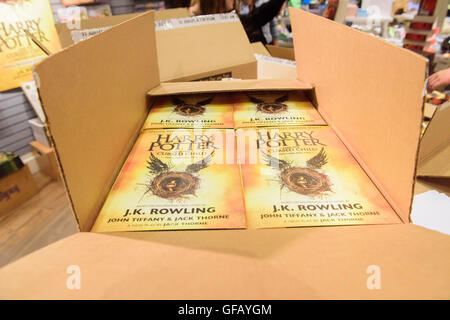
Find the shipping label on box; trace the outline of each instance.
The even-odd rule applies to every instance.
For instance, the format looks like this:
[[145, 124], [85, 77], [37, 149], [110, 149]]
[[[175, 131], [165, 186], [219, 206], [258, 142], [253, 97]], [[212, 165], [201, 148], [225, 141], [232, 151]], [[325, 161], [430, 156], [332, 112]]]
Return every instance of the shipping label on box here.
[[238, 146], [246, 140], [246, 153], [241, 165], [247, 217], [249, 228], [291, 227], [308, 226], [374, 224], [401, 223], [399, 218], [349, 152], [328, 126], [315, 127], [238, 129]]
[[281, 126], [296, 125], [326, 125], [326, 123], [311, 103], [300, 90], [291, 92], [254, 92], [235, 94], [234, 116], [235, 128], [283, 125]]
[[239, 168], [235, 160], [234, 130], [201, 130], [177, 129], [175, 130], [149, 130], [142, 133], [130, 154], [104, 205], [92, 230], [96, 232], [121, 231], [189, 229], [218, 229], [245, 228], [246, 224]]
[[233, 115], [233, 103], [231, 95], [221, 94], [206, 94], [202, 95], [190, 95], [168, 96], [158, 97], [151, 109], [148, 117], [144, 125], [144, 129], [167, 128], [234, 128]]

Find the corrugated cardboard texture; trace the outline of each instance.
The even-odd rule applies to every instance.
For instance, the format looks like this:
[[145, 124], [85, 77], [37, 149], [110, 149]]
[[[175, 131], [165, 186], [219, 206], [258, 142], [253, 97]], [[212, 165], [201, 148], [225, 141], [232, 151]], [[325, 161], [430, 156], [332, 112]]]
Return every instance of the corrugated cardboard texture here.
[[419, 160], [417, 175], [419, 176], [440, 177], [450, 177], [450, 106], [450, 102], [437, 108], [433, 116], [428, 125], [420, 143]]
[[149, 91], [148, 94], [154, 96], [177, 94], [212, 92], [250, 91], [268, 91], [291, 90], [311, 90], [312, 86], [297, 80], [281, 79], [266, 79], [264, 80], [254, 80], [220, 81], [194, 82], [163, 83]]
[[385, 41], [311, 14], [291, 8], [291, 13], [298, 78], [315, 86], [320, 112], [326, 121], [330, 124], [396, 211], [405, 222], [409, 221], [415, 167], [422, 117], [423, 92], [425, 77], [426, 63], [425, 59], [409, 51], [395, 47]]
[[94, 37], [81, 42], [70, 48], [48, 58], [35, 67], [40, 80], [40, 96], [61, 165], [70, 197], [78, 218], [81, 230], [89, 230], [115, 177], [132, 145], [139, 131], [147, 111], [146, 92], [159, 83], [159, 76], [156, 55], [154, 25], [154, 15], [151, 11]]
[[[202, 231], [127, 233], [126, 236], [144, 240], [140, 241], [107, 235], [80, 233], [64, 239], [8, 265], [0, 270], [0, 298], [9, 299], [238, 299], [450, 299], [450, 272], [450, 237], [412, 225], [399, 225], [315, 228], [230, 231]], [[80, 268], [80, 290], [69, 290], [66, 284], [72, 274], [66, 272], [68, 267], [74, 265]], [[381, 289], [370, 290], [367, 286], [371, 274], [367, 273], [368, 267], [374, 265], [379, 268]]]
[[[246, 34], [240, 21], [232, 21], [234, 22], [215, 23], [164, 30], [157, 31], [156, 36], [158, 47], [158, 56], [161, 79], [161, 82], [174, 81], [186, 81], [195, 80], [201, 78], [198, 74], [204, 72], [213, 72], [208, 75], [214, 75], [214, 71], [232, 67], [238, 65], [249, 64], [253, 64], [254, 68], [254, 72], [247, 75], [241, 73], [240, 78], [252, 79], [256, 78], [256, 61], [253, 55], [253, 51]], [[216, 71], [216, 75], [221, 72]], [[233, 73], [233, 77], [237, 78]]]

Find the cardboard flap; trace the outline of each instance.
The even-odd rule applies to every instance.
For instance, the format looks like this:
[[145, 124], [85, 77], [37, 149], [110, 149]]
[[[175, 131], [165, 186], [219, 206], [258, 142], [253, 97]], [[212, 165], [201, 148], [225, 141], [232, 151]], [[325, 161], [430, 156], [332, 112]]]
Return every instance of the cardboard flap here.
[[251, 43], [253, 51], [254, 54], [258, 54], [267, 56], [271, 56], [271, 55], [264, 45], [260, 42], [253, 42], [255, 43]]
[[422, 117], [423, 93], [427, 62], [424, 58], [407, 50], [392, 45], [385, 41], [304, 11], [291, 8], [290, 14], [293, 31], [298, 77], [302, 81], [310, 83], [315, 87], [318, 101], [318, 109], [323, 117], [332, 127], [404, 222], [409, 221], [410, 206], [412, 197], [416, 160]]
[[79, 43], [48, 58], [36, 66], [37, 81], [43, 107], [61, 166], [72, 204], [82, 230], [89, 230], [109, 190], [139, 131], [147, 112], [146, 92], [160, 82], [156, 54], [154, 23], [154, 12], [149, 12]]
[[[111, 27], [118, 24], [129, 20], [133, 18], [138, 16], [138, 14], [133, 13], [131, 14], [126, 14], [106, 17], [98, 18], [83, 19], [73, 23], [59, 23], [55, 24], [62, 47], [65, 48], [75, 43], [72, 37], [73, 32], [79, 32], [80, 30], [84, 30], [104, 28]], [[75, 24], [79, 24], [78, 26]]]
[[258, 54], [254, 53], [258, 63], [258, 79], [272, 79], [276, 78], [291, 79], [296, 79], [297, 77], [296, 65], [295, 61]]
[[421, 140], [420, 144], [418, 170], [417, 173], [418, 176], [441, 177], [450, 177], [450, 106], [450, 102], [437, 107], [435, 112], [429, 123]]
[[269, 52], [271, 56], [278, 58], [290, 60], [295, 61], [295, 55], [294, 50], [293, 48], [289, 48], [276, 46], [270, 45], [266, 45], [266, 47]]
[[314, 88], [310, 85], [297, 80], [281, 79], [266, 79], [262, 80], [235, 80], [217, 81], [185, 82], [162, 83], [148, 92], [149, 95], [154, 96], [177, 94], [199, 93], [206, 92], [218, 92], [241, 91], [258, 91], [263, 90], [267, 91], [290, 90], [310, 90]]
[[[0, 272], [0, 298], [9, 299], [283, 299], [450, 299], [450, 261], [447, 256], [450, 249], [450, 237], [440, 233], [412, 225], [400, 225], [252, 230], [213, 231], [135, 232], [125, 233], [130, 239], [104, 234], [80, 233], [52, 244], [2, 268]], [[81, 290], [67, 290], [68, 266], [79, 266], [81, 274]], [[381, 290], [371, 290], [366, 286], [373, 269], [368, 268], [374, 265], [381, 270]]]
[[157, 34], [158, 54], [161, 82], [174, 81], [184, 81], [197, 80], [190, 77], [201, 73], [249, 63], [256, 64], [252, 49], [242, 25], [236, 15], [226, 14], [228, 15], [215, 15], [201, 17], [196, 17], [163, 21], [161, 25], [157, 26]]

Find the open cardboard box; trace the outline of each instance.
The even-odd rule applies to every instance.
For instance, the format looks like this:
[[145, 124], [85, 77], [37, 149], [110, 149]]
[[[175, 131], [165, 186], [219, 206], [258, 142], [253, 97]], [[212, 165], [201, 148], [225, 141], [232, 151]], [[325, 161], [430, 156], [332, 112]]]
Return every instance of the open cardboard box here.
[[[174, 81], [186, 81], [227, 78], [248, 79], [257, 79], [257, 62], [253, 55], [253, 51], [243, 27], [236, 15], [228, 14], [208, 16], [215, 18], [207, 20], [201, 17], [188, 17], [188, 10], [184, 8], [155, 11], [155, 21], [159, 22], [156, 28], [156, 45], [158, 54], [159, 72], [161, 82]], [[118, 24], [137, 16], [139, 14], [129, 14], [103, 18], [81, 20], [79, 28], [70, 30], [68, 24], [58, 24], [57, 29], [63, 48], [74, 44], [74, 39], [85, 39], [87, 34], [96, 34]], [[126, 50], [133, 50], [133, 44]], [[135, 35], [130, 33], [129, 38]]]
[[[422, 96], [426, 65], [424, 58], [344, 26], [299, 10], [291, 10], [299, 80], [254, 80], [160, 84], [154, 28], [154, 13], [144, 14], [50, 57], [36, 66], [40, 94], [63, 174], [64, 182], [81, 232], [33, 253], [0, 269], [0, 298], [74, 298], [233, 299], [332, 298], [449, 298], [450, 240], [448, 236], [409, 224], [409, 218], [422, 116]], [[94, 234], [89, 231], [120, 168], [138, 135], [148, 111], [149, 91], [154, 95], [179, 92], [257, 90], [307, 90], [321, 113], [353, 154], [404, 222], [396, 225], [348, 226], [253, 230], [231, 230], [140, 232]], [[68, 290], [68, 266], [80, 266], [81, 290]], [[381, 288], [370, 290], [370, 268], [373, 264], [379, 267]]]

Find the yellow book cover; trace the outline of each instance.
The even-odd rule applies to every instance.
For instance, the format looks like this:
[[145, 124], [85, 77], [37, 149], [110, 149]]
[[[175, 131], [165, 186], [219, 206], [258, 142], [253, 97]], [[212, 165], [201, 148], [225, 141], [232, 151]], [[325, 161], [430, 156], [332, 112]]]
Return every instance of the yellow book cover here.
[[141, 134], [122, 168], [98, 217], [92, 231], [101, 232], [151, 230], [208, 229], [246, 228], [246, 221], [239, 168], [236, 161], [234, 137], [233, 129], [226, 130], [220, 129], [196, 130], [180, 129], [147, 130]]
[[28, 81], [33, 80], [31, 67], [47, 55], [32, 41], [28, 34], [31, 34], [51, 52], [57, 52], [61, 48], [54, 22], [53, 14], [48, 0], [0, 0], [0, 91], [3, 91], [18, 87], [23, 83]]
[[247, 218], [249, 228], [291, 227], [306, 226], [373, 224], [389, 224], [402, 222], [331, 128], [324, 126], [303, 127], [240, 129], [237, 133], [238, 149], [244, 148], [239, 154], [240, 158]]
[[257, 92], [239, 93], [234, 95], [234, 118], [235, 128], [274, 126], [283, 125], [281, 126], [300, 125], [326, 125], [326, 123], [312, 104], [301, 91], [290, 91], [286, 92]]
[[162, 96], [157, 98], [151, 109], [148, 117], [144, 125], [144, 129], [175, 128], [234, 128], [233, 117], [233, 103], [231, 95], [223, 94], [207, 94], [193, 95], [169, 96]]

